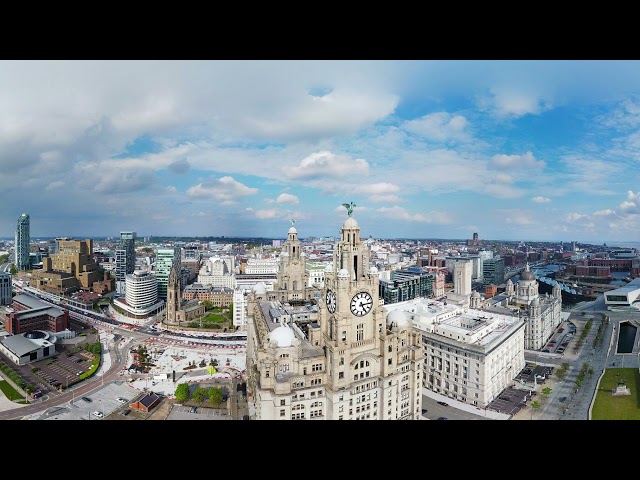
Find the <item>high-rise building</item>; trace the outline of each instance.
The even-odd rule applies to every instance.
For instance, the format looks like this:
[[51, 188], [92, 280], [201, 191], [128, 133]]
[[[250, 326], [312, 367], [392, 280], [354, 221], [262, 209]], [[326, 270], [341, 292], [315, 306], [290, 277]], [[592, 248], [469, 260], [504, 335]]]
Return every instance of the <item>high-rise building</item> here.
[[471, 284], [473, 264], [471, 260], [459, 260], [454, 265], [454, 272], [453, 276], [454, 282], [454, 293], [460, 295], [471, 295]]
[[11, 305], [12, 301], [12, 277], [10, 273], [0, 271], [0, 306], [5, 305]]
[[504, 269], [505, 271], [504, 259], [500, 257], [495, 257], [488, 260], [483, 261], [483, 285], [488, 285], [492, 284], [499, 285], [504, 282]]
[[134, 272], [135, 268], [135, 248], [136, 232], [124, 231], [126, 232], [120, 232], [120, 240], [116, 248], [115, 253], [116, 266], [115, 270], [116, 276], [116, 291], [122, 294], [126, 292], [126, 275]]
[[22, 271], [30, 269], [29, 255], [30, 249], [30, 218], [28, 213], [22, 213], [17, 222], [17, 226], [15, 234], [15, 264], [17, 269]]
[[157, 249], [155, 274], [158, 282], [158, 297], [163, 300], [167, 300], [167, 288], [170, 272], [173, 265], [176, 264], [178, 273], [181, 269], [181, 253], [179, 248], [165, 248], [165, 249]]

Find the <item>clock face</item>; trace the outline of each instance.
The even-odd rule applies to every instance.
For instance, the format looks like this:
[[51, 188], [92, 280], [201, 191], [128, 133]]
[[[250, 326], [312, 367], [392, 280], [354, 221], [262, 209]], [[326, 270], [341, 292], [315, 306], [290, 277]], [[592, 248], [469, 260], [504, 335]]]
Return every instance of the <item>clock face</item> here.
[[363, 316], [370, 312], [373, 306], [373, 300], [371, 295], [367, 292], [359, 292], [352, 298], [350, 307], [353, 314], [357, 316]]
[[328, 290], [326, 294], [326, 300], [327, 308], [330, 313], [334, 313], [336, 309], [336, 295], [334, 291]]

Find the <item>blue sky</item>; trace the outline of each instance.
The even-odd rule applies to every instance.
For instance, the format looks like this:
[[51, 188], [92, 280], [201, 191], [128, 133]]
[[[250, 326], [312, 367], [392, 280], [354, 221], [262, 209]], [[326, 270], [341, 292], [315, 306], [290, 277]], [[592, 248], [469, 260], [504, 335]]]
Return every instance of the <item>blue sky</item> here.
[[32, 236], [103, 236], [130, 229], [144, 235], [284, 237], [293, 218], [301, 237], [336, 235], [347, 213], [341, 203], [356, 202], [354, 213], [364, 237], [391, 238], [470, 238], [475, 231], [483, 239], [607, 242], [640, 240], [640, 61], [443, 61], [128, 61], [0, 61], [0, 237], [12, 237], [19, 214], [30, 213]]

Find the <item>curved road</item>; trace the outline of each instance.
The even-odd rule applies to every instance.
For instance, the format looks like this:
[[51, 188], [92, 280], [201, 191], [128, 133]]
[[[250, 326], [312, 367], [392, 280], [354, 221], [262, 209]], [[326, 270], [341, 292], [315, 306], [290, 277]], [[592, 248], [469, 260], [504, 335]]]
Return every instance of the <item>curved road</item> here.
[[20, 419], [25, 416], [38, 413], [43, 412], [49, 408], [65, 404], [74, 398], [88, 394], [93, 391], [102, 388], [103, 384], [118, 379], [120, 371], [126, 366], [127, 355], [122, 353], [129, 348], [129, 344], [133, 339], [124, 342], [122, 339], [117, 342], [115, 353], [112, 357], [111, 368], [100, 377], [95, 376], [81, 384], [54, 397], [49, 399], [25, 406], [19, 406], [13, 409], [0, 412], [0, 420], [10, 420]]

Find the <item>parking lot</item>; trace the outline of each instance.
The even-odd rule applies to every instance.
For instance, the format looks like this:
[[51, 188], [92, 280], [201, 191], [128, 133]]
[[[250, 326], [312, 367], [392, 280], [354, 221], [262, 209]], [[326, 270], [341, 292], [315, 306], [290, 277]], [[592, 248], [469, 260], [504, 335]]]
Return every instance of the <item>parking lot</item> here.
[[[94, 411], [103, 412], [103, 419], [109, 419], [110, 416], [118, 416], [126, 418], [119, 413], [130, 407], [127, 406], [145, 393], [130, 387], [123, 382], [115, 382], [106, 385], [102, 388], [89, 394], [77, 396], [70, 401], [67, 405], [53, 408], [48, 410], [36, 419], [47, 420], [100, 420], [102, 419], [93, 415]], [[118, 400], [119, 397], [126, 399], [127, 403], [120, 403]], [[89, 401], [84, 400], [83, 398], [89, 399]]]
[[193, 407], [184, 405], [174, 405], [170, 413], [167, 418], [167, 420], [232, 420], [225, 407], [221, 409], [202, 407], [200, 406], [196, 407], [196, 413], [191, 413], [190, 411]]

